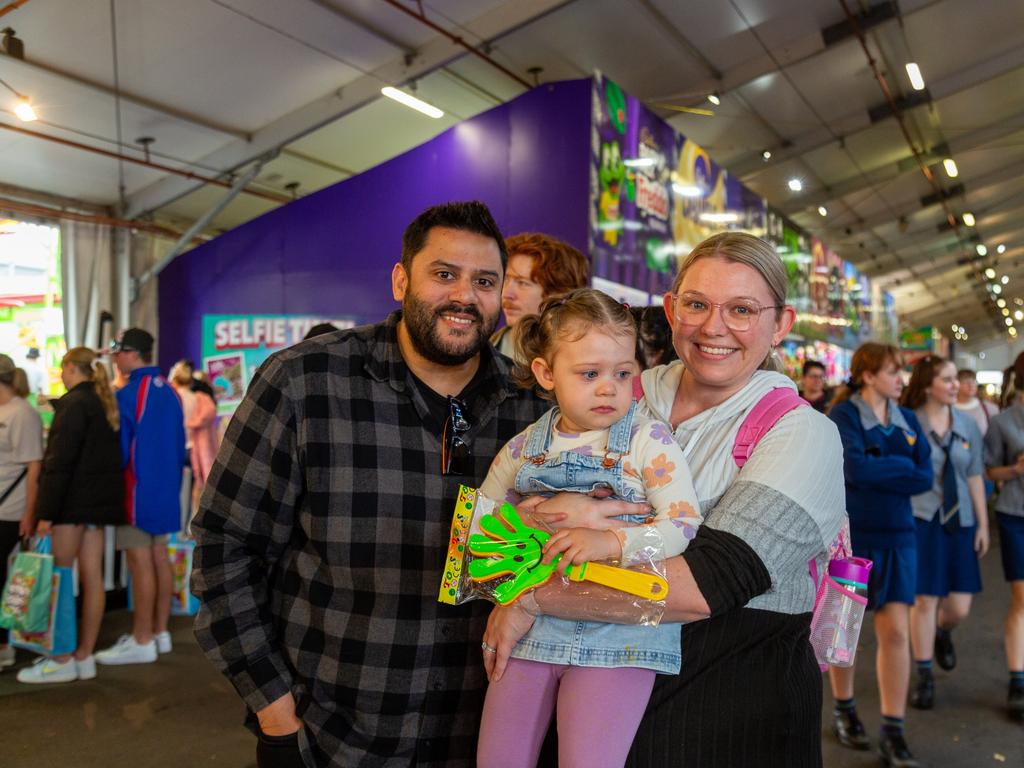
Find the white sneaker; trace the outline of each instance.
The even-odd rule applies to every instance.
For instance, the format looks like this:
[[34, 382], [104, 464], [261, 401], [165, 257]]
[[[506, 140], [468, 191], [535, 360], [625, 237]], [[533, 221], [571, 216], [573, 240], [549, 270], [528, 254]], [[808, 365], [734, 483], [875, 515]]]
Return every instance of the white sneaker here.
[[12, 666], [16, 663], [16, 653], [14, 648], [8, 645], [0, 649], [0, 669]]
[[79, 680], [88, 680], [96, 678], [96, 663], [94, 654], [83, 660], [76, 660], [77, 671]]
[[78, 680], [78, 671], [74, 658], [60, 664], [50, 657], [41, 657], [29, 667], [20, 670], [17, 675], [17, 680], [22, 683], [33, 684], [60, 683]]
[[166, 630], [155, 635], [155, 639], [158, 653], [163, 654], [170, 653], [172, 649], [172, 640], [169, 631]]
[[157, 660], [157, 647], [154, 639], [145, 644], [139, 644], [131, 634], [124, 634], [113, 646], [95, 654], [95, 662], [104, 665], [117, 665], [151, 663]]

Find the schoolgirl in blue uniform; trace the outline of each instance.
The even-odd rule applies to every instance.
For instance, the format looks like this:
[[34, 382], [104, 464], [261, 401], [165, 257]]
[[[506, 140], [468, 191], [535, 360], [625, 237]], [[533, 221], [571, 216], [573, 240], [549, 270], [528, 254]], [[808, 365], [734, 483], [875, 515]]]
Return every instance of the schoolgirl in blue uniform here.
[[1004, 374], [1003, 391], [1004, 411], [992, 418], [989, 429], [985, 436], [985, 461], [989, 479], [1002, 482], [1003, 486], [995, 503], [996, 517], [999, 525], [1002, 562], [1005, 577], [1011, 588], [1011, 601], [1005, 624], [1005, 645], [1010, 679], [1007, 703], [1010, 716], [1016, 719], [1024, 719], [1024, 352]]
[[[875, 611], [882, 724], [879, 748], [884, 764], [904, 768], [918, 766], [904, 740], [903, 723], [909, 680], [909, 610], [915, 599], [917, 572], [915, 526], [910, 497], [933, 487], [930, 445], [914, 413], [897, 405], [903, 386], [900, 370], [901, 358], [896, 347], [870, 342], [861, 346], [852, 357], [850, 382], [837, 395], [829, 415], [838, 428], [843, 443], [847, 509], [854, 555], [873, 560], [869, 583], [868, 608]], [[853, 668], [829, 670], [835, 704], [833, 730], [843, 745], [866, 750], [870, 745], [854, 706]]]
[[957, 663], [950, 632], [969, 615], [973, 595], [982, 590], [979, 560], [988, 550], [989, 537], [984, 478], [982, 435], [975, 419], [955, 407], [959, 384], [956, 367], [952, 362], [935, 355], [927, 355], [916, 363], [902, 401], [904, 406], [914, 410], [929, 441], [935, 479], [933, 487], [911, 499], [916, 522], [918, 571], [915, 604], [911, 611], [911, 644], [917, 672], [917, 681], [910, 700], [913, 707], [930, 710], [934, 705], [933, 657], [944, 669], [951, 670]]

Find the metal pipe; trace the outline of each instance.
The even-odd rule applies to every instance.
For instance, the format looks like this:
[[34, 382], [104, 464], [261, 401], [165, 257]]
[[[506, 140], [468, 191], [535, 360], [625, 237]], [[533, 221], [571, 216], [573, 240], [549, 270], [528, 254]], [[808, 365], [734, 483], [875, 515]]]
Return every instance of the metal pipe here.
[[468, 43], [461, 37], [452, 33], [428, 19], [425, 15], [416, 12], [396, 0], [384, 0], [386, 3], [417, 20], [423, 24], [449, 39], [454, 43], [462, 47], [468, 52], [476, 56], [497, 69], [530, 91], [534, 86], [523, 78], [516, 74], [494, 59]]
[[[145, 108], [191, 123], [200, 127], [247, 140], [251, 140], [251, 133], [239, 128], [222, 124], [194, 114], [133, 93], [121, 91], [119, 96], [124, 100]], [[103, 83], [42, 61], [27, 59], [16, 59], [0, 52], [0, 60], [11, 60], [24, 65], [82, 85], [107, 95], [115, 96], [115, 89]]]
[[243, 177], [239, 178], [236, 182], [220, 201], [201, 215], [178, 240], [160, 261], [150, 267], [138, 278], [133, 283], [133, 294], [137, 297], [142, 287], [156, 276], [182, 252], [196, 234], [229, 204], [260, 171], [265, 163], [276, 157], [278, 151], [274, 151], [262, 157]]
[[147, 222], [135, 221], [101, 215], [87, 214], [0, 198], [0, 209], [32, 216], [104, 225], [115, 228], [139, 230], [166, 237], [178, 239], [180, 233], [172, 229], [159, 225]]
[[78, 312], [78, 287], [76, 250], [74, 224], [67, 226], [70, 236], [65, 238], [63, 231], [60, 243], [62, 286], [62, 308], [64, 324], [64, 332], [68, 348], [82, 345]]
[[[46, 140], [77, 149], [90, 152], [114, 159], [132, 163], [153, 169], [180, 176], [205, 184], [211, 184], [231, 189], [232, 184], [221, 179], [205, 176], [158, 163], [141, 159], [91, 146], [59, 137], [53, 136], [6, 123], [0, 123], [1, 128], [29, 136]], [[286, 203], [291, 201], [290, 197], [251, 189], [243, 189], [245, 193], [279, 203]]]
[[884, 75], [879, 69], [877, 63], [868, 49], [866, 40], [857, 19], [851, 11], [846, 0], [839, 0], [851, 26], [868, 60], [869, 65], [903, 134], [906, 141], [918, 163], [920, 169], [940, 200], [948, 222], [959, 238], [960, 232], [958, 222], [945, 200], [941, 189], [921, 153], [917, 148], [908, 131], [901, 111], [897, 105], [888, 85]]
[[[130, 233], [123, 229], [115, 229], [111, 231], [112, 239], [111, 246], [113, 253], [113, 266], [115, 278], [114, 313], [119, 320], [123, 329], [134, 325], [131, 316], [132, 290], [130, 244]], [[95, 311], [95, 305], [91, 303], [91, 311]], [[91, 280], [92, 285], [96, 286], [96, 280]]]
[[15, 0], [12, 2], [0, 9], [0, 18], [8, 13], [13, 11], [26, 4], [30, 0]]

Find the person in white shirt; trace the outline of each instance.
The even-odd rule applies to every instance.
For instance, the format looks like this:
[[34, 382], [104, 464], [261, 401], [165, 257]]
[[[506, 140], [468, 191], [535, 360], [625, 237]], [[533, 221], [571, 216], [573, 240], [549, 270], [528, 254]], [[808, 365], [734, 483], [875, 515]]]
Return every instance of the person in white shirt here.
[[988, 429], [990, 418], [999, 413], [998, 407], [993, 403], [978, 398], [978, 385], [975, 371], [968, 369], [961, 369], [956, 373], [960, 385], [955, 407], [971, 416], [977, 423], [983, 437]]

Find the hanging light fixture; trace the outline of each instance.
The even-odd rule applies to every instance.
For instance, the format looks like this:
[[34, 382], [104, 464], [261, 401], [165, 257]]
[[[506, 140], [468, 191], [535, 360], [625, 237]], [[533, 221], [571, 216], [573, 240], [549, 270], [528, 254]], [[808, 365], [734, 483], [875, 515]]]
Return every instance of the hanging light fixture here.
[[37, 116], [28, 97], [18, 91], [5, 81], [0, 78], [0, 84], [9, 90], [16, 98], [14, 111], [18, 118], [26, 122], [30, 122], [36, 120]]
[[412, 95], [391, 86], [387, 86], [381, 89], [381, 94], [406, 106], [430, 117], [436, 119], [440, 118], [444, 116], [444, 112], [438, 108]]

